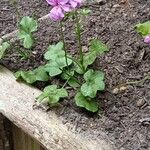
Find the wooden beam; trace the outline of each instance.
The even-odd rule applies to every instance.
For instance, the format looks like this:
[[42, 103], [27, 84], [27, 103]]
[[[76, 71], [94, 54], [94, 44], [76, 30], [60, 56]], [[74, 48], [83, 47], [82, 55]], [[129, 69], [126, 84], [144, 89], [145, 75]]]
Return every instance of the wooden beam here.
[[24, 132], [28, 134], [39, 142], [46, 148], [49, 150], [113, 150], [114, 148], [112, 144], [111, 144], [107, 141], [103, 139], [93, 139], [89, 138], [84, 135], [80, 134], [76, 134], [71, 131], [68, 131], [67, 126], [63, 125], [62, 120], [58, 119], [56, 114], [52, 111], [46, 112], [40, 109], [33, 109], [33, 106], [35, 102], [35, 98], [42, 92], [40, 90], [36, 89], [25, 84], [16, 82], [15, 78], [11, 72], [5, 68], [4, 68], [0, 66], [0, 112], [10, 120], [17, 126], [23, 130]]

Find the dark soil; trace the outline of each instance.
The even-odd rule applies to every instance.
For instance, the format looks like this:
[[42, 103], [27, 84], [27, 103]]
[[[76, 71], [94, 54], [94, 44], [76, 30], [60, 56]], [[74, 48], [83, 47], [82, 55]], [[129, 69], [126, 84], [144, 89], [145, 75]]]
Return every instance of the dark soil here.
[[[129, 81], [135, 81], [143, 78], [150, 73], [150, 46], [145, 44], [141, 36], [137, 34], [134, 28], [137, 23], [150, 20], [150, 4], [148, 1], [140, 0], [135, 1], [127, 0], [131, 3], [128, 4], [122, 1], [108, 0], [109, 1], [89, 6], [92, 11], [92, 14], [84, 20], [85, 28], [83, 40], [83, 45], [85, 49], [91, 38], [96, 37], [105, 42], [110, 48], [110, 52], [103, 56], [98, 58], [94, 66], [95, 69], [104, 70], [106, 74], [106, 79], [107, 87], [105, 93], [99, 93], [98, 99], [102, 109], [98, 114], [92, 115], [76, 107], [73, 100], [64, 100], [61, 106], [56, 109], [58, 116], [64, 120], [64, 124], [68, 125], [68, 129], [72, 129], [76, 132], [87, 133], [94, 133], [99, 137], [104, 135], [99, 135], [99, 131], [104, 131], [115, 144], [118, 150], [150, 150], [150, 81], [146, 81], [139, 85], [136, 84], [123, 87], [121, 91], [115, 94], [112, 91], [117, 85]], [[5, 59], [1, 63], [14, 72], [19, 69], [30, 69], [38, 66], [44, 63], [43, 54], [49, 44], [59, 42], [59, 37], [57, 28], [58, 24], [48, 21], [43, 21], [37, 34], [37, 42], [31, 59], [27, 61], [20, 61], [20, 56], [15, 51], [15, 49], [11, 49], [11, 54], [7, 55]], [[70, 47], [69, 49], [70, 53], [75, 54], [75, 38], [73, 31], [74, 26], [70, 23], [67, 23], [65, 30], [66, 41], [68, 42]], [[74, 92], [70, 90], [70, 99], [73, 99]], [[45, 8], [41, 7], [41, 9], [46, 15]], [[5, 24], [9, 24], [9, 22], [5, 20]]]
[[[17, 15], [16, 10], [13, 4], [10, 2], [14, 0], [1, 0], [0, 3], [0, 36], [4, 35], [11, 32], [15, 29], [16, 29], [17, 19]], [[27, 15], [34, 16], [36, 18], [42, 17], [42, 16], [46, 15], [49, 11], [50, 10], [48, 6], [46, 1], [40, 0], [16, 0], [18, 1], [17, 5], [18, 9], [20, 15], [19, 15], [20, 17], [27, 16]], [[40, 9], [43, 8], [45, 9]]]

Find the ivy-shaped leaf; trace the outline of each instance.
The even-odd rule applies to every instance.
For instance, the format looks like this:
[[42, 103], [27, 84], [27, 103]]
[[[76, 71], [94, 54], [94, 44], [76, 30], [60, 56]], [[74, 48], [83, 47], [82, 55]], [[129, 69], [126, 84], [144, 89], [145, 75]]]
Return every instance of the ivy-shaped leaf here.
[[47, 74], [44, 66], [42, 66], [32, 71], [31, 70], [29, 71], [17, 71], [15, 74], [16, 79], [19, 80], [17, 79], [22, 79], [28, 83], [31, 84], [37, 81], [48, 81], [49, 80], [49, 76]]
[[17, 71], [15, 74], [16, 80], [21, 79], [22, 79], [28, 83], [31, 84], [35, 82], [36, 82], [36, 78], [34, 72], [32, 71]]
[[[89, 65], [93, 64], [97, 57], [102, 54], [108, 51], [109, 51], [108, 47], [103, 43], [99, 40], [97, 39], [93, 39], [90, 43], [89, 52], [87, 53], [83, 56], [83, 66], [85, 71]], [[75, 64], [76, 70], [76, 72], [80, 74], [84, 74], [83, 68], [82, 70], [77, 64]]]
[[31, 33], [37, 31], [38, 26], [37, 21], [32, 18], [28, 16], [25, 16], [25, 18], [24, 16], [20, 22], [20, 29], [26, 32], [27, 33]]
[[45, 69], [49, 74], [51, 77], [57, 76], [58, 75], [62, 73], [62, 70], [61, 70], [56, 62], [52, 61], [53, 62], [49, 62], [49, 63], [45, 65]]
[[[76, 64], [74, 61], [74, 67], [75, 67], [75, 70], [78, 74], [84, 74], [84, 70], [81, 67], [79, 67], [79, 65]], [[80, 66], [83, 66], [79, 63], [80, 64]], [[79, 62], [79, 61], [78, 61]], [[84, 62], [83, 62], [84, 63]]]
[[136, 27], [137, 32], [141, 34], [142, 36], [146, 36], [150, 34], [150, 21], [148, 21], [144, 23], [137, 24]]
[[63, 49], [63, 43], [61, 42], [57, 43], [56, 45], [52, 45], [48, 47], [48, 51], [44, 54], [44, 58], [49, 61], [48, 62], [46, 65], [46, 71], [50, 73], [48, 74], [52, 77], [58, 75], [62, 73], [62, 69], [67, 66], [67, 64], [68, 62], [68, 65], [71, 65], [72, 64], [72, 60], [68, 58], [67, 59], [67, 63], [66, 63], [65, 53]]
[[60, 98], [63, 98], [68, 96], [68, 95], [67, 91], [63, 88], [59, 89], [58, 90], [57, 85], [51, 85], [46, 87], [45, 86], [43, 93], [39, 96], [37, 98], [38, 101], [43, 102], [41, 101], [47, 102], [51, 105], [57, 104], [59, 102]]
[[37, 26], [37, 21], [32, 18], [28, 16], [24, 16], [26, 17], [23, 17], [20, 23], [19, 34], [18, 33], [19, 39], [23, 40], [23, 46], [28, 49], [32, 47], [34, 42], [34, 39], [32, 33], [37, 31], [38, 25]]
[[84, 78], [86, 82], [81, 86], [81, 92], [84, 96], [88, 96], [92, 98], [94, 98], [96, 95], [98, 90], [103, 91], [105, 88], [104, 77], [104, 73], [100, 71], [95, 71], [91, 69], [89, 70], [84, 74]]
[[84, 59], [83, 64], [83, 65], [86, 70], [88, 66], [92, 64], [93, 64], [96, 59], [97, 56], [96, 51], [93, 51], [89, 52], [84, 56], [83, 61]]
[[0, 59], [2, 59], [4, 55], [6, 50], [10, 47], [10, 44], [8, 42], [4, 42], [4, 44], [3, 42], [1, 46], [0, 44]]
[[48, 51], [44, 54], [44, 58], [47, 60], [55, 60], [57, 57], [59, 53], [60, 56], [63, 52], [64, 55], [63, 47], [63, 44], [64, 43], [60, 42], [55, 45], [50, 45], [47, 50]]
[[46, 72], [45, 67], [46, 66], [41, 66], [37, 68], [38, 69], [33, 70], [34, 73], [36, 77], [37, 82], [38, 81], [48, 81], [49, 79], [49, 77]]
[[27, 34], [24, 36], [23, 45], [24, 47], [29, 49], [30, 48], [31, 48], [34, 42], [34, 38], [31, 36], [33, 35]]
[[81, 92], [78, 92], [75, 97], [75, 102], [77, 106], [82, 107], [89, 111], [93, 112], [97, 112], [98, 110], [98, 105], [94, 100], [84, 96]]

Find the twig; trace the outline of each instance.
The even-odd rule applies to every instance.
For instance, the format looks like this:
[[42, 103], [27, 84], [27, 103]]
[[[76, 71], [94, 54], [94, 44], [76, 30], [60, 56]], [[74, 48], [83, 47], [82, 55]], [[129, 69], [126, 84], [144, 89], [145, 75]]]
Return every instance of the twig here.
[[136, 84], [144, 83], [146, 80], [150, 80], [150, 75], [145, 76], [143, 79], [136, 81], [131, 81], [121, 84], [117, 86], [119, 88], [123, 86], [129, 85]]

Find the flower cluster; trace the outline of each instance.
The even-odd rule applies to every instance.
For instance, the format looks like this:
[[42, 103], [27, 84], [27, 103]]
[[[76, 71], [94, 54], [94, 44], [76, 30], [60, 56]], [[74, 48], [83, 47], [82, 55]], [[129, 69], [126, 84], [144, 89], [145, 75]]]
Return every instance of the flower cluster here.
[[150, 44], [150, 35], [148, 35], [144, 38], [144, 42]]
[[50, 12], [50, 18], [54, 21], [62, 20], [64, 17], [66, 12], [70, 12], [71, 11], [75, 8], [80, 7], [80, 6], [82, 2], [82, 0], [46, 0], [48, 4], [52, 6], [53, 7], [51, 11]]

